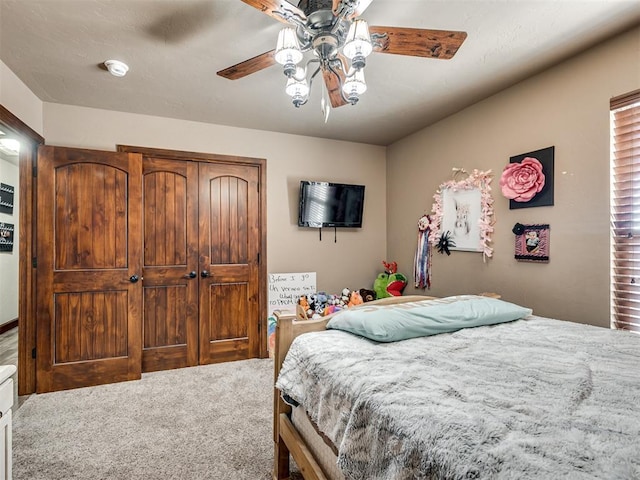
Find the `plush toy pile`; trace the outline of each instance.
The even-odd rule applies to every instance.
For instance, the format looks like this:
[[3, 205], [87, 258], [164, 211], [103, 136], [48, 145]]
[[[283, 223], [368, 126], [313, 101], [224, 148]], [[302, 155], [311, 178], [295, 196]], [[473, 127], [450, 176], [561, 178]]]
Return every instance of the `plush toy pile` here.
[[316, 318], [331, 314], [337, 311], [377, 299], [401, 295], [408, 282], [406, 276], [397, 272], [397, 263], [383, 261], [385, 272], [379, 274], [375, 281], [373, 290], [363, 288], [353, 291], [345, 287], [339, 295], [329, 295], [323, 292], [319, 292], [311, 295], [303, 295], [299, 298], [298, 303], [302, 307], [308, 318]]
[[328, 315], [340, 310], [364, 303], [366, 301], [376, 300], [375, 291], [366, 289], [354, 290], [353, 291], [348, 288], [344, 288], [341, 293], [337, 295], [320, 292], [309, 295], [303, 295], [299, 298], [298, 303], [304, 310], [308, 318], [317, 318], [323, 316]]

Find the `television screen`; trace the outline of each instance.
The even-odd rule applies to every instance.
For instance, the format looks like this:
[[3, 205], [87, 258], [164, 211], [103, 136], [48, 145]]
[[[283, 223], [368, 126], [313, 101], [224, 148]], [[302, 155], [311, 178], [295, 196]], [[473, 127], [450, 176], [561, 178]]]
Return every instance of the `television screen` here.
[[298, 226], [319, 228], [326, 227], [340, 227], [361, 228], [362, 220], [364, 200], [364, 186], [323, 182], [301, 181], [300, 186], [300, 202]]

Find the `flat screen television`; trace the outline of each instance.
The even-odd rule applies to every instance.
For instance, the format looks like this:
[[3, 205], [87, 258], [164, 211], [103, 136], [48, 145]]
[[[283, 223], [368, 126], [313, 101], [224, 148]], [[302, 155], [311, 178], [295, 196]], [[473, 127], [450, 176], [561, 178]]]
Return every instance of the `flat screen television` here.
[[364, 202], [365, 185], [355, 185], [324, 182], [300, 181], [299, 214], [298, 225], [304, 227], [311, 227], [315, 228], [332, 227], [361, 228]]

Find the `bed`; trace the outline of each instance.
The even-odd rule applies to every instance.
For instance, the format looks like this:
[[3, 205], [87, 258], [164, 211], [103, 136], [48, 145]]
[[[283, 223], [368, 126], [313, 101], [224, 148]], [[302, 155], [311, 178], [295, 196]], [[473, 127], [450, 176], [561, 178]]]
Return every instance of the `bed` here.
[[[292, 455], [304, 479], [499, 479], [503, 478], [640, 479], [640, 336], [628, 333], [529, 315], [519, 319], [429, 336], [417, 336], [399, 341], [375, 340], [336, 329], [327, 329], [327, 324], [338, 316], [300, 322], [289, 314], [278, 318], [275, 357], [274, 422], [274, 479], [289, 479], [289, 462]], [[389, 313], [439, 301], [429, 297], [410, 296], [379, 300], [374, 309]]]

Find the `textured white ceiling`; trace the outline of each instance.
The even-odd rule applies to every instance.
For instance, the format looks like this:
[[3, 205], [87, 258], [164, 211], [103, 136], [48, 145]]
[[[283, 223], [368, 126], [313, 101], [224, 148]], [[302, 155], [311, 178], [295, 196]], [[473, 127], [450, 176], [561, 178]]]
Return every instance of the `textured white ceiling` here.
[[[615, 34], [640, 23], [640, 2], [636, 0], [461, 0], [375, 0], [362, 16], [372, 25], [378, 25], [467, 31], [468, 37], [452, 61], [373, 53], [365, 70], [369, 88], [356, 106], [347, 105], [333, 110], [326, 125], [320, 111], [320, 85], [316, 82], [308, 104], [296, 110], [284, 92], [285, 79], [278, 64], [234, 82], [215, 75], [217, 71], [274, 48], [281, 23], [238, 0], [0, 0], [0, 58], [42, 101], [177, 118], [226, 125], [386, 145], [451, 114]], [[110, 58], [125, 61], [131, 69], [125, 78], [111, 77], [99, 64]]]

